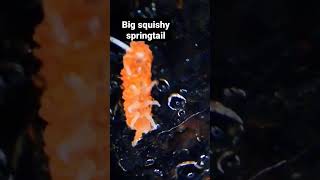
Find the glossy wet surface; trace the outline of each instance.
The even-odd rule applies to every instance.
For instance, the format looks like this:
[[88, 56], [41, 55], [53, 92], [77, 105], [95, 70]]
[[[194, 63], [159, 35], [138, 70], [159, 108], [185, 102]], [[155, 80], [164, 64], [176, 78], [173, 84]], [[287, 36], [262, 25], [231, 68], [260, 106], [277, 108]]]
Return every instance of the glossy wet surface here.
[[[166, 16], [171, 17], [174, 23], [171, 38], [165, 42], [157, 42], [149, 43], [154, 56], [154, 60], [152, 68], [152, 78], [160, 83], [152, 89], [152, 97], [160, 102], [161, 107], [153, 107], [153, 118], [158, 125], [157, 129], [143, 136], [142, 140], [138, 142], [137, 146], [133, 148], [131, 142], [135, 133], [126, 126], [123, 112], [121, 82], [119, 78], [119, 73], [122, 68], [122, 57], [125, 52], [116, 46], [111, 46], [111, 80], [110, 84], [111, 98], [111, 156], [112, 178], [117, 179], [129, 176], [134, 179], [205, 179], [209, 177], [210, 155], [210, 150], [209, 143], [210, 139], [209, 94], [209, 58], [208, 31], [203, 31], [204, 27], [209, 20], [205, 18], [198, 22], [196, 18], [208, 15], [209, 12], [200, 8], [192, 13], [191, 8], [192, 4], [184, 4], [185, 8], [178, 10], [176, 4], [168, 1], [161, 1], [154, 4], [146, 2], [135, 8], [127, 4], [123, 9], [130, 9], [125, 16], [131, 12], [131, 16], [144, 16], [140, 13], [145, 13], [149, 16], [157, 15], [157, 17]], [[203, 26], [196, 26], [202, 28], [194, 31], [187, 22], [190, 17], [196, 23], [204, 23]], [[146, 7], [153, 7], [160, 8], [153, 14], [148, 13]], [[111, 27], [111, 35], [117, 37], [117, 27]], [[121, 20], [121, 17], [112, 17], [116, 15], [111, 11], [111, 21]], [[111, 8], [115, 7], [126, 1], [119, 1], [119, 4], [115, 2], [111, 2]], [[207, 2], [203, 1], [195, 6], [205, 7]], [[144, 12], [139, 12], [140, 8]]]
[[[214, 179], [243, 180], [281, 180], [285, 179], [308, 180], [317, 179], [320, 166], [318, 155], [319, 147], [319, 113], [318, 109], [319, 95], [319, 36], [320, 32], [318, 20], [319, 12], [315, 7], [316, 1], [301, 2], [289, 1], [231, 1], [217, 2], [216, 6], [215, 31], [215, 54], [213, 62], [212, 91], [213, 102], [218, 102], [224, 111], [213, 111], [213, 140], [215, 144], [213, 165], [214, 169]], [[237, 116], [241, 118], [243, 123], [239, 123]]]

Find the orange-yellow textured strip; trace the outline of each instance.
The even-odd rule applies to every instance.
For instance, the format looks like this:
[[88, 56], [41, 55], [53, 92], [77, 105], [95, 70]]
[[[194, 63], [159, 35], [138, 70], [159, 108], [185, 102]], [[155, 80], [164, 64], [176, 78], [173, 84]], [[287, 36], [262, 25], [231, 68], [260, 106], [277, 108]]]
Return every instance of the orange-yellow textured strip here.
[[43, 97], [41, 112], [42, 117], [49, 123], [45, 132], [46, 151], [50, 159], [50, 169], [53, 180], [77, 180], [81, 179], [90, 180], [107, 180], [110, 172], [107, 166], [108, 160], [108, 144], [107, 140], [108, 114], [108, 99], [107, 64], [108, 64], [106, 51], [108, 43], [107, 38], [103, 39], [102, 37], [107, 37], [107, 14], [108, 0], [68, 0], [64, 1], [56, 0], [43, 0], [45, 13], [45, 19], [36, 32], [36, 39], [42, 47], [36, 53], [41, 58], [43, 65], [42, 72], [47, 84], [47, 88]]
[[132, 143], [133, 147], [141, 138], [143, 133], [147, 133], [156, 128], [156, 126], [152, 118], [151, 110], [153, 99], [151, 95], [152, 81], [151, 79], [152, 77], [151, 69], [153, 57], [152, 53], [148, 45], [143, 42], [138, 42], [132, 41], [129, 48], [123, 58], [123, 68], [121, 72], [121, 78], [123, 82], [122, 86], [123, 90], [124, 107], [127, 125], [132, 129], [136, 131], [134, 139]]

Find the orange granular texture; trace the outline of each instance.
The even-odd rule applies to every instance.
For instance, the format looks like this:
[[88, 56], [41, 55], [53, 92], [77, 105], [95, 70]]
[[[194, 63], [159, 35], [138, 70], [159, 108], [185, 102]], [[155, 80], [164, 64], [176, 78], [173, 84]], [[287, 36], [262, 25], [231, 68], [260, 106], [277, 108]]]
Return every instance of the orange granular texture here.
[[123, 90], [124, 107], [127, 125], [132, 129], [136, 130], [135, 136], [132, 144], [135, 145], [141, 138], [143, 133], [147, 133], [153, 129], [152, 125], [150, 121], [147, 117], [151, 118], [151, 107], [150, 103], [153, 99], [151, 95], [151, 85], [152, 81], [151, 78], [152, 76], [151, 69], [153, 57], [152, 53], [148, 46], [143, 42], [136, 42], [134, 41], [130, 43], [130, 49], [126, 53], [123, 58], [123, 63], [124, 67], [121, 72], [121, 78], [123, 82], [122, 86]]
[[105, 180], [110, 179], [109, 150], [109, 119], [108, 112], [105, 110], [109, 108], [108, 98], [109, 99], [108, 89], [106, 85], [108, 81], [108, 63], [106, 60], [106, 49], [109, 49], [109, 44], [104, 37], [108, 36], [109, 15], [107, 15], [109, 3], [109, 0], [43, 0], [45, 18], [41, 25], [37, 27], [35, 39], [42, 47], [35, 52], [42, 62], [41, 76], [45, 79], [46, 88], [42, 98], [41, 115], [48, 123], [44, 133], [45, 143], [45, 150], [49, 157], [50, 173], [53, 180]]

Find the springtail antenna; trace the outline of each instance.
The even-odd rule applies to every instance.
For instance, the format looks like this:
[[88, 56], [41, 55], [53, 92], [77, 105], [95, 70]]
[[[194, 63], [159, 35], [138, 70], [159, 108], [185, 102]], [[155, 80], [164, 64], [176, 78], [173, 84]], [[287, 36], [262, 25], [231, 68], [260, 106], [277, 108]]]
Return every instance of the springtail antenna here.
[[130, 48], [128, 45], [121, 41], [111, 36], [110, 37], [110, 41], [113, 43], [126, 51], [128, 51]]

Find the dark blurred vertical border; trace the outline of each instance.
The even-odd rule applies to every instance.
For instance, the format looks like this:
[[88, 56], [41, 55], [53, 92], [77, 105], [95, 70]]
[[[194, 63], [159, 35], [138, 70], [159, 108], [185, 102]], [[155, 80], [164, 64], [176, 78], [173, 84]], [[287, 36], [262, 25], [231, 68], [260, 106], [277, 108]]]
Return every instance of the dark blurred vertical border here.
[[212, 88], [214, 116], [212, 122], [216, 126], [213, 130], [214, 140], [213, 157], [214, 179], [240, 180], [238, 179], [261, 180], [289, 179], [304, 180], [319, 179], [319, 172], [320, 168], [319, 153], [320, 145], [319, 141], [320, 133], [319, 129], [320, 71], [319, 61], [320, 57], [320, 25], [319, 21], [320, 15], [318, 1], [264, 0], [259, 1], [245, 0], [240, 1], [234, 0], [216, 0], [214, 4], [214, 54], [212, 82]]
[[210, 66], [209, 70], [210, 78], [210, 98], [209, 96], [210, 102], [210, 148], [211, 152], [210, 157], [210, 179], [214, 179], [214, 168], [213, 170], [214, 164], [214, 160], [215, 158], [212, 154], [214, 146], [214, 143], [211, 131], [212, 127], [213, 127], [211, 111], [212, 111], [211, 104], [214, 98], [213, 93], [213, 84], [214, 84], [213, 80], [214, 62], [215, 53], [214, 49], [215, 45], [214, 41], [215, 37], [215, 33], [214, 29], [215, 25], [215, 18], [216, 18], [215, 14], [215, 10], [214, 8], [217, 0], [211, 0], [210, 2], [209, 0], [210, 8], [210, 24], [209, 26], [211, 34], [210, 39], [210, 62], [209, 60]]
[[110, 82], [110, 0], [105, 0], [107, 5], [106, 8], [106, 22], [107, 20], [106, 29], [106, 57], [107, 61], [106, 65], [106, 69], [107, 79], [106, 77], [107, 83], [106, 95], [107, 103], [107, 107], [106, 109], [108, 116], [106, 124], [107, 125], [106, 132], [107, 138], [106, 136], [107, 142], [106, 152], [107, 154], [107, 164], [106, 162], [107, 177], [106, 175], [107, 180], [111, 180], [111, 173], [110, 160], [111, 162], [110, 153], [110, 145], [111, 147], [110, 138], [110, 110], [110, 90], [109, 86]]
[[109, 86], [110, 82], [110, 38], [109, 40], [110, 34], [110, 0], [105, 0], [107, 1], [106, 14], [107, 18], [106, 41], [107, 50], [106, 53], [107, 63], [108, 61], [106, 68], [107, 66], [107, 86], [108, 84], [107, 93], [107, 109], [108, 113], [107, 126], [107, 147], [106, 151], [107, 155], [107, 173], [108, 171], [107, 178], [109, 180], [111, 180], [111, 172], [110, 159], [111, 161], [110, 154], [110, 145], [111, 147], [110, 138], [110, 111], [109, 113], [110, 105], [110, 90]]
[[41, 61], [35, 56], [34, 51], [39, 46], [33, 37], [35, 30], [43, 19], [43, 11], [41, 1], [33, 0], [28, 1], [16, 0], [2, 1], [0, 7], [0, 103], [0, 180], [15, 179], [20, 180], [24, 179], [45, 180], [50, 180], [50, 173], [48, 170], [48, 158], [44, 150], [44, 142], [43, 133], [47, 124], [39, 113], [41, 96], [44, 90], [43, 81], [39, 73], [41, 66]]
[[[107, 13], [106, 11], [107, 19], [107, 34], [106, 32], [107, 37], [107, 41], [106, 46], [107, 44], [107, 50], [106, 57], [109, 63], [107, 65], [107, 81], [108, 87], [109, 87], [110, 81], [110, 42], [109, 37], [111, 36], [110, 33], [110, 0], [107, 0]], [[107, 114], [109, 114], [107, 124], [107, 139], [108, 143], [107, 150], [108, 157], [107, 170], [109, 172], [107, 178], [109, 179], [107, 180], [111, 180], [111, 172], [110, 160], [111, 162], [110, 153], [111, 152], [110, 149], [111, 144], [110, 137], [110, 113]], [[107, 109], [109, 113], [110, 105], [110, 88], [109, 88], [107, 90], [107, 100], [108, 98], [107, 105], [108, 106]]]

